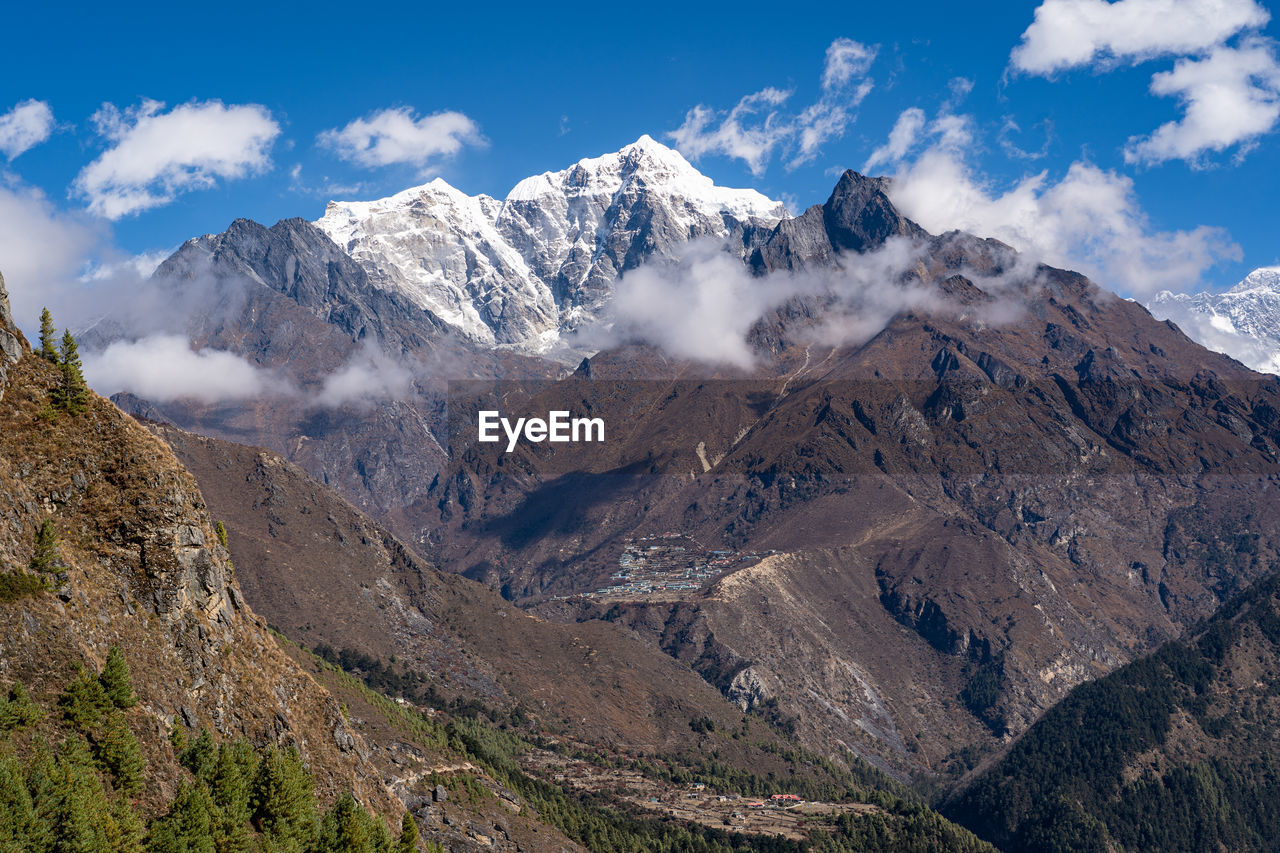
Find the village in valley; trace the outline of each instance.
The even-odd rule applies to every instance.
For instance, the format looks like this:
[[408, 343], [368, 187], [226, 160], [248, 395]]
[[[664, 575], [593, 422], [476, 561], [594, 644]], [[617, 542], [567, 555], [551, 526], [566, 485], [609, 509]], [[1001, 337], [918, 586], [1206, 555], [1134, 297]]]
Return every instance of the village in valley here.
[[669, 531], [631, 538], [625, 541], [610, 584], [572, 597], [583, 599], [607, 601], [666, 600], [691, 594], [704, 589], [720, 576], [737, 569], [752, 565], [773, 552], [743, 554], [730, 549], [707, 549], [690, 536], [678, 532]]
[[779, 836], [797, 841], [807, 839], [809, 829], [831, 826], [844, 812], [866, 814], [882, 811], [878, 806], [865, 803], [834, 803], [807, 801], [794, 793], [781, 793], [765, 797], [751, 797], [728, 792], [713, 791], [700, 781], [682, 785], [654, 780], [633, 769], [609, 767], [546, 750], [534, 750], [521, 758], [526, 769], [577, 789], [596, 793], [607, 792], [652, 813], [742, 833]]

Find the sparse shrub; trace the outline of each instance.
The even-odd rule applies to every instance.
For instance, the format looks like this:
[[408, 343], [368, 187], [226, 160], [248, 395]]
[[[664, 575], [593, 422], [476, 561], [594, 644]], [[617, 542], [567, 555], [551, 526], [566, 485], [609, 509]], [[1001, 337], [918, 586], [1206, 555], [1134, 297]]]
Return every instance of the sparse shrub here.
[[42, 522], [36, 535], [33, 553], [29, 563], [29, 569], [35, 573], [50, 572], [55, 571], [58, 555], [56, 530], [52, 520], [46, 518]]

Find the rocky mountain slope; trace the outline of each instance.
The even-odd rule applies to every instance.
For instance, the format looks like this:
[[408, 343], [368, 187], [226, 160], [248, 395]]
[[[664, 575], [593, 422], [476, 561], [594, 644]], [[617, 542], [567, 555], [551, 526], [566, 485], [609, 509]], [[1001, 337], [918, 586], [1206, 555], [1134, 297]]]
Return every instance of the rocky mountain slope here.
[[[501, 587], [515, 600], [561, 618], [604, 618], [629, 624], [743, 704], [794, 718], [809, 744], [832, 754], [850, 751], [895, 772], [962, 771], [974, 753], [1023, 728], [1076, 684], [1107, 672], [1180, 632], [1261, 573], [1280, 545], [1280, 515], [1270, 492], [1280, 474], [1280, 385], [1196, 345], [1178, 330], [1072, 272], [1024, 265], [1007, 246], [956, 233], [931, 238], [895, 212], [878, 182], [848, 172], [826, 204], [779, 225], [750, 259], [760, 271], [829, 270], [838, 283], [903, 239], [916, 247], [898, 273], [875, 281], [879, 297], [908, 288], [931, 296], [900, 311], [866, 343], [822, 343], [822, 320], [841, 308], [838, 290], [796, 298], [763, 319], [751, 332], [762, 366], [736, 380], [641, 348], [598, 354], [569, 378], [503, 413], [510, 418], [561, 409], [603, 418], [613, 432], [603, 445], [461, 446], [417, 516], [450, 566]], [[636, 560], [671, 533], [708, 555], [694, 588], [673, 575], [659, 581]]]
[[[50, 393], [59, 380], [59, 369], [32, 352], [10, 317], [7, 295], [0, 280], [0, 435], [0, 686], [5, 694], [21, 682], [45, 713], [35, 715], [34, 733], [13, 735], [12, 709], [3, 699], [5, 755], [39, 763], [42, 736], [63, 755], [61, 718], [69, 712], [64, 688], [82, 670], [100, 672], [113, 646], [123, 651], [139, 702], [123, 711], [130, 735], [138, 743], [141, 788], [129, 797], [140, 821], [154, 829], [167, 806], [192, 783], [191, 764], [180, 749], [204, 729], [225, 745], [242, 739], [261, 756], [273, 746], [298, 748], [324, 812], [350, 794], [396, 828], [407, 807], [416, 815], [425, 837], [458, 851], [503, 850], [573, 851], [583, 849], [554, 828], [520, 811], [524, 804], [449, 740], [445, 730], [371, 692], [355, 690], [282, 642], [244, 599], [238, 577], [255, 577], [248, 562], [233, 567], [221, 524], [211, 518], [199, 486], [166, 444], [104, 399], [91, 394], [85, 411], [74, 415], [50, 406]], [[35, 585], [23, 584], [47, 521], [53, 534]], [[447, 805], [430, 788], [442, 783], [476, 792]], [[15, 779], [6, 764], [5, 786]]]
[[[378, 811], [398, 818], [401, 807], [367, 759], [367, 746], [351, 732], [336, 701], [287, 657], [241, 596], [227, 551], [221, 547], [197, 484], [166, 446], [102, 398], [92, 397], [81, 415], [53, 414], [47, 400], [58, 370], [32, 352], [12, 324], [6, 295], [0, 286], [0, 332], [19, 344], [16, 360], [9, 346], [0, 357], [6, 368], [0, 412], [0, 562], [7, 573], [26, 569], [41, 523], [51, 520], [57, 540], [51, 591], [0, 603], [0, 678], [7, 686], [21, 680], [35, 696], [55, 695], [82, 664], [100, 669], [112, 644], [127, 650], [141, 702], [128, 715], [149, 764], [173, 767], [170, 729], [207, 727], [221, 737], [295, 745], [308, 757], [324, 800], [349, 790]], [[177, 779], [159, 774], [147, 780], [146, 800], [155, 804], [173, 796]]]
[[617, 277], [645, 261], [672, 257], [684, 243], [699, 238], [746, 240], [746, 232], [770, 227], [786, 215], [783, 206], [752, 190], [721, 189], [691, 166], [678, 152], [646, 136], [614, 153], [582, 160], [567, 169], [524, 179], [501, 202], [488, 196], [468, 196], [439, 179], [372, 202], [331, 202], [317, 225], [360, 264], [375, 287], [406, 297], [475, 341], [538, 353], [556, 349], [565, 334], [597, 317], [609, 300]]
[[[614, 750], [655, 756], [697, 751], [705, 736], [689, 728], [691, 719], [705, 719], [722, 732], [741, 726], [742, 714], [687, 667], [658, 652], [618, 626], [599, 623], [571, 625], [541, 620], [518, 609], [484, 586], [428, 565], [381, 527], [299, 469], [269, 451], [232, 444], [153, 424], [150, 428], [172, 446], [197, 477], [215, 513], [228, 524], [231, 550], [237, 561], [246, 599], [292, 639], [310, 648], [326, 645], [386, 661], [395, 659], [401, 669], [429, 678], [417, 693], [429, 693], [439, 703], [479, 701], [488, 706], [527, 715], [541, 728], [564, 729], [577, 739]], [[741, 743], [739, 764], [785, 773], [787, 765]], [[783, 744], [763, 726], [757, 737], [776, 749]], [[735, 743], [721, 748], [729, 761]]]
[[[928, 810], [886, 779], [861, 767], [839, 768], [805, 753], [761, 717], [743, 714], [687, 667], [618, 625], [602, 623], [562, 624], [533, 618], [481, 585], [426, 565], [386, 531], [276, 454], [149, 424], [196, 473], [215, 513], [225, 519], [246, 597], [292, 638], [320, 649], [362, 678], [409, 699], [444, 709], [432, 719], [448, 719], [449, 742], [461, 739], [469, 753], [466, 765], [479, 764], [503, 785], [481, 780], [502, 802], [517, 797], [590, 849], [692, 849], [777, 850], [776, 830], [752, 828], [725, 815], [770, 792], [801, 792], [811, 800], [841, 800], [847, 818], [833, 824], [820, 818], [824, 805], [811, 803], [802, 823], [814, 841], [826, 830], [825, 850], [861, 850], [869, 843], [900, 849], [987, 850], [986, 846]], [[453, 806], [430, 803], [416, 809], [427, 835], [455, 850], [458, 826], [469, 827], [462, 840], [531, 838], [529, 828], [501, 811], [457, 816]], [[314, 670], [352, 708], [358, 729], [379, 746], [373, 756], [399, 791], [407, 771], [405, 749], [384, 733], [378, 703], [350, 689], [354, 679], [330, 667]], [[688, 828], [689, 782], [706, 784], [708, 805]], [[803, 850], [804, 834], [787, 830], [783, 849]], [[565, 797], [577, 788], [593, 792], [580, 805]], [[501, 721], [501, 735], [487, 727], [486, 717]], [[666, 816], [661, 824], [644, 817], [654, 811]], [[470, 801], [475, 808], [493, 800], [484, 797]]]
[[1272, 573], [1178, 640], [1100, 680], [1078, 687], [1034, 725], [1003, 757], [952, 799], [946, 811], [1007, 851], [1084, 850], [1272, 850], [1280, 841], [1280, 818], [1274, 806], [1278, 794], [1276, 757], [1280, 752], [1280, 576]]
[[1270, 373], [1280, 373], [1280, 268], [1261, 268], [1255, 270], [1239, 283], [1228, 290], [1218, 294], [1200, 293], [1194, 295], [1164, 291], [1156, 295], [1148, 307], [1158, 317], [1176, 322], [1194, 339], [1209, 348], [1236, 358], [1253, 369]]
[[207, 402], [195, 387], [191, 396], [161, 402], [124, 395], [115, 400], [127, 410], [217, 437], [271, 448], [315, 475], [417, 545], [417, 531], [402, 521], [402, 510], [424, 494], [445, 457], [447, 381], [504, 379], [513, 382], [554, 378], [566, 372], [562, 364], [519, 354], [556, 346], [562, 333], [588, 322], [608, 303], [616, 277], [647, 260], [669, 258], [690, 240], [705, 237], [733, 242], [744, 254], [784, 210], [754, 191], [717, 188], [673, 151], [646, 137], [616, 153], [582, 161], [570, 169], [525, 180], [503, 202], [466, 196], [438, 181], [377, 202], [334, 203], [316, 225], [293, 218], [268, 228], [244, 219], [234, 222], [224, 233], [191, 239], [160, 266], [152, 279], [159, 299], [102, 321], [84, 337], [89, 351], [175, 323], [195, 346], [228, 350], [267, 372], [271, 380], [258, 397]]

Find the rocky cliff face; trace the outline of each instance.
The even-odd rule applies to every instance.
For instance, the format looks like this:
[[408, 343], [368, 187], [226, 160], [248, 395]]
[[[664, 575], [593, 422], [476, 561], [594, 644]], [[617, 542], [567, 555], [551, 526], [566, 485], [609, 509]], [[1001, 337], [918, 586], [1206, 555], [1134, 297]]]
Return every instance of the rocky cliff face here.
[[22, 339], [21, 334], [14, 323], [8, 296], [2, 275], [0, 278], [0, 400], [3, 400], [4, 390], [7, 383], [8, 370], [20, 359], [22, 352]]
[[[382, 813], [395, 815], [401, 807], [366, 760], [364, 742], [352, 735], [336, 701], [284, 654], [240, 594], [228, 553], [219, 542], [196, 482], [163, 444], [106, 401], [94, 396], [84, 414], [47, 419], [47, 395], [57, 380], [57, 372], [23, 345], [17, 364], [10, 363], [0, 410], [0, 562], [8, 571], [27, 567], [37, 532], [43, 521], [52, 520], [57, 536], [57, 571], [48, 578], [54, 590], [0, 604], [0, 681], [22, 680], [37, 696], [61, 689], [81, 662], [100, 668], [111, 645], [120, 645], [132, 666], [141, 703], [129, 718], [153, 766], [174, 767], [167, 736], [172, 726], [207, 727], [225, 737], [296, 744], [309, 758], [323, 795], [330, 800], [348, 789]], [[154, 803], [172, 796], [176, 779], [159, 776], [148, 779], [148, 799]]]
[[750, 255], [749, 264], [759, 273], [781, 270], [799, 271], [806, 269], [831, 267], [840, 252], [864, 252], [878, 248], [893, 236], [918, 241], [927, 236], [923, 229], [897, 212], [885, 193], [885, 179], [866, 177], [850, 170], [845, 172], [825, 204], [811, 207], [796, 219], [779, 223]]
[[[194, 345], [231, 351], [270, 371], [280, 385], [248, 400], [206, 403], [199, 396], [158, 403], [123, 394], [116, 401], [131, 412], [225, 438], [269, 446], [337, 488], [356, 504], [387, 516], [426, 491], [444, 456], [446, 379], [479, 378], [508, 374], [552, 375], [562, 368], [509, 353], [485, 350], [455, 334], [447, 324], [398, 293], [373, 287], [363, 270], [310, 222], [285, 219], [270, 228], [238, 219], [225, 232], [188, 241], [155, 273]], [[344, 387], [344, 395], [324, 396], [325, 381], [349, 368], [362, 378]], [[86, 349], [104, 346], [120, 332], [105, 324], [87, 337]], [[394, 377], [395, 393], [379, 391], [379, 370]]]
[[374, 202], [331, 202], [318, 226], [365, 268], [374, 286], [403, 295], [478, 342], [533, 352], [555, 350], [564, 334], [600, 315], [619, 275], [647, 260], [672, 257], [686, 242], [703, 237], [724, 240], [735, 234], [742, 245], [744, 230], [770, 226], [786, 215], [783, 206], [754, 191], [720, 188], [695, 170], [679, 153], [645, 136], [616, 153], [582, 160], [568, 169], [521, 180], [501, 202], [487, 196], [469, 197], [440, 180]]

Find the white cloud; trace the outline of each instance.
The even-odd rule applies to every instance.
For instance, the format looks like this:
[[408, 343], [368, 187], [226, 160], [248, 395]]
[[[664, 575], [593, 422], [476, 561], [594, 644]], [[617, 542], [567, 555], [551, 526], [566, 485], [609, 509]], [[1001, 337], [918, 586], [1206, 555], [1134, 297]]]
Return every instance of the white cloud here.
[[618, 282], [611, 308], [614, 319], [613, 333], [620, 341], [639, 340], [655, 345], [674, 356], [715, 364], [727, 364], [747, 368], [755, 361], [745, 337], [752, 324], [778, 296], [770, 291], [767, 280], [754, 279], [740, 260], [728, 254], [715, 242], [696, 242], [689, 245], [677, 265], [647, 264], [625, 274]]
[[30, 331], [36, 328], [41, 307], [46, 305], [54, 312], [55, 320], [61, 324], [70, 324], [66, 313], [76, 302], [63, 296], [69, 282], [75, 282], [87, 259], [100, 247], [105, 237], [103, 231], [94, 223], [58, 212], [40, 191], [29, 188], [0, 186], [0, 264], [0, 272], [4, 275], [18, 324]]
[[1156, 95], [1177, 97], [1185, 108], [1182, 119], [1164, 124], [1147, 138], [1132, 138], [1125, 150], [1126, 162], [1151, 164], [1173, 159], [1195, 161], [1206, 151], [1220, 152], [1236, 144], [1252, 140], [1270, 131], [1280, 118], [1280, 64], [1276, 58], [1274, 42], [1255, 37], [1244, 40], [1238, 48], [1218, 47], [1203, 59], [1180, 59], [1173, 69], [1152, 76], [1151, 92]]
[[1207, 348], [1227, 355], [1258, 371], [1280, 374], [1280, 354], [1276, 351], [1274, 343], [1265, 339], [1240, 333], [1227, 316], [1194, 310], [1190, 298], [1181, 294], [1176, 295], [1166, 291], [1159, 294], [1147, 307], [1157, 319], [1173, 321], [1190, 337]]
[[788, 169], [813, 159], [826, 141], [840, 137], [853, 119], [852, 112], [873, 89], [873, 82], [865, 76], [877, 53], [877, 49], [846, 38], [837, 38], [827, 49], [822, 78], [822, 94], [820, 99], [796, 114], [786, 114], [781, 109], [792, 95], [792, 91], [769, 87], [744, 97], [726, 113], [701, 104], [688, 111], [681, 126], [667, 135], [685, 156], [695, 160], [706, 154], [717, 154], [742, 160], [755, 175], [762, 175], [777, 150], [789, 152]]
[[427, 172], [438, 159], [456, 154], [466, 145], [481, 146], [485, 143], [478, 126], [471, 118], [459, 112], [445, 110], [419, 119], [410, 108], [384, 109], [366, 118], [355, 119], [342, 128], [326, 130], [318, 136], [318, 143], [332, 150], [341, 158], [366, 167], [378, 167], [399, 164], [409, 164]]
[[253, 365], [243, 358], [229, 351], [209, 349], [193, 350], [187, 338], [181, 335], [159, 334], [132, 341], [116, 341], [101, 352], [84, 354], [85, 372], [88, 384], [106, 397], [124, 390], [149, 400], [161, 403], [177, 399], [195, 399], [205, 402], [217, 402], [255, 397], [264, 393], [286, 391], [288, 387], [270, 372]]
[[181, 193], [214, 186], [218, 179], [235, 179], [265, 171], [270, 165], [268, 151], [281, 130], [265, 108], [257, 105], [224, 105], [220, 101], [192, 102], [162, 113], [164, 104], [149, 100], [123, 112], [107, 103], [92, 118], [100, 134], [114, 144], [80, 172], [74, 184], [75, 192], [88, 199], [90, 212], [112, 220], [169, 203]]
[[314, 402], [325, 407], [335, 407], [348, 403], [368, 404], [380, 399], [403, 399], [408, 396], [412, 388], [413, 376], [407, 368], [388, 357], [374, 346], [366, 343], [364, 347], [350, 358], [344, 366], [326, 378]]
[[1106, 288], [1144, 296], [1165, 288], [1191, 289], [1209, 268], [1226, 259], [1239, 259], [1240, 250], [1223, 230], [1206, 226], [1171, 232], [1155, 230], [1136, 198], [1131, 178], [1082, 162], [1073, 163], [1061, 180], [1052, 181], [1047, 171], [1026, 177], [1001, 193], [971, 167], [967, 158], [973, 142], [970, 123], [963, 116], [945, 116], [928, 128], [936, 141], [912, 162], [900, 164], [889, 193], [894, 202], [905, 215], [937, 234], [954, 228], [997, 238], [1052, 265], [1082, 270]]
[[874, 150], [862, 168], [863, 172], [868, 174], [878, 167], [901, 160], [915, 144], [926, 122], [924, 110], [912, 107], [902, 112], [893, 127], [885, 144]]
[[[1185, 112], [1181, 119], [1164, 124], [1148, 137], [1131, 137], [1124, 153], [1128, 163], [1155, 164], [1178, 158], [1199, 166], [1205, 154], [1242, 144], [1241, 156], [1258, 137], [1272, 130], [1280, 118], [1280, 66], [1273, 41], [1252, 33], [1268, 23], [1271, 14], [1254, 0], [1120, 0], [1110, 3], [1099, 0], [1044, 0], [1011, 56], [1011, 68], [1030, 74], [1046, 75], [1076, 67], [1092, 66], [1104, 69], [1123, 63], [1138, 63], [1164, 56], [1180, 56], [1173, 70], [1154, 74], [1150, 89], [1153, 94], [1178, 98]], [[1243, 32], [1239, 43], [1233, 47], [1227, 42]]]
[[11, 110], [0, 117], [0, 150], [11, 161], [29, 149], [46, 141], [51, 135], [54, 125], [53, 111], [47, 102], [29, 99], [19, 103]]
[[1006, 116], [998, 136], [998, 142], [1001, 149], [1011, 158], [1025, 160], [1036, 160], [1041, 159], [1048, 155], [1053, 138], [1053, 124], [1051, 119], [1044, 119], [1036, 125], [1044, 128], [1044, 140], [1040, 148], [1034, 151], [1025, 149], [1014, 142], [1013, 137], [1022, 132], [1020, 125], [1010, 116]]
[[1027, 73], [1043, 75], [1096, 62], [1142, 61], [1164, 55], [1185, 55], [1203, 52], [1219, 45], [1241, 30], [1260, 28], [1268, 22], [1270, 14], [1253, 0], [1120, 0], [1114, 3], [1103, 0], [1045, 0], [1035, 11], [1034, 20], [1011, 55], [1011, 66]]

